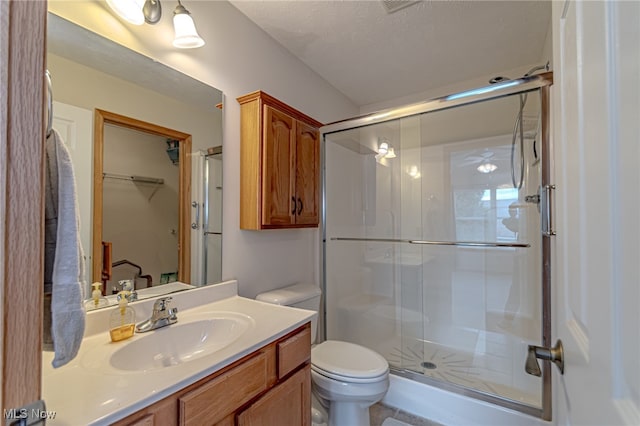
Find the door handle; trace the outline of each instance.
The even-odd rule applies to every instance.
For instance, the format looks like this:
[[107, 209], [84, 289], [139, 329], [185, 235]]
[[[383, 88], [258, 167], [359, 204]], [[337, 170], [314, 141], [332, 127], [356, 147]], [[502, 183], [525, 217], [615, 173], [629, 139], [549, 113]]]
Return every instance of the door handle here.
[[295, 214], [296, 212], [296, 202], [295, 197], [292, 196], [291, 198], [292, 202], [292, 207], [291, 214]]
[[550, 348], [531, 345], [528, 346], [528, 353], [525, 366], [525, 371], [529, 374], [537, 376], [541, 376], [542, 373], [538, 363], [537, 359], [552, 361], [558, 368], [561, 374], [564, 374], [564, 354], [562, 342], [559, 338], [555, 346]]
[[300, 215], [302, 212], [303, 208], [303, 204], [301, 199], [299, 197], [298, 200], [298, 210], [297, 214]]

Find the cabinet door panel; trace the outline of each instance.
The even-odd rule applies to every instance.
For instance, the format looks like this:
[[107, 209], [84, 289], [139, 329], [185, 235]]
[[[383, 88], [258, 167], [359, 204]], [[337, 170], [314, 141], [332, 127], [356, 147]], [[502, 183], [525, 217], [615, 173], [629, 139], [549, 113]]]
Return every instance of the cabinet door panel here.
[[277, 386], [237, 416], [237, 426], [258, 426], [291, 425], [309, 426], [311, 423], [310, 366], [308, 365]]
[[295, 196], [292, 176], [295, 164], [295, 120], [289, 116], [268, 106], [264, 106], [265, 115], [263, 157], [262, 219], [263, 225], [285, 225], [294, 223]]
[[306, 224], [317, 225], [319, 221], [319, 130], [301, 122], [297, 122], [296, 127], [297, 138], [296, 151], [296, 187], [297, 209], [296, 224]]
[[191, 426], [200, 425], [204, 426], [215, 424], [223, 420], [238, 407], [248, 402], [268, 387], [269, 381], [269, 357], [262, 351], [260, 354], [194, 390], [184, 395], [179, 398], [179, 407], [180, 425]]

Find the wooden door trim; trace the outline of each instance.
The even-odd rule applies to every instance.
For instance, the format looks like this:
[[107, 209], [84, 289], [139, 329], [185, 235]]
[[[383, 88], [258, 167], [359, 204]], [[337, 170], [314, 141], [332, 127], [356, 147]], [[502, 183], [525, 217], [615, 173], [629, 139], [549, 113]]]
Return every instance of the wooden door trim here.
[[42, 314], [44, 271], [44, 153], [45, 93], [44, 86], [47, 2], [1, 2], [0, 7], [0, 91], [4, 94], [0, 99], [0, 186], [5, 193], [0, 203], [0, 237], [3, 243], [0, 249], [0, 298], [2, 351], [0, 357], [2, 368], [1, 400], [3, 409], [16, 408], [39, 399], [41, 395]]
[[179, 189], [179, 243], [178, 280], [185, 283], [191, 283], [191, 230], [190, 226], [191, 198], [191, 154], [192, 138], [189, 134], [122, 115], [102, 110], [96, 108], [94, 122], [94, 155], [93, 198], [93, 214], [92, 251], [93, 255], [92, 268], [92, 281], [101, 281], [102, 261], [102, 239], [103, 183], [102, 178], [104, 170], [103, 166], [104, 156], [104, 124], [110, 124], [151, 134], [178, 140], [179, 146], [179, 172], [180, 178]]

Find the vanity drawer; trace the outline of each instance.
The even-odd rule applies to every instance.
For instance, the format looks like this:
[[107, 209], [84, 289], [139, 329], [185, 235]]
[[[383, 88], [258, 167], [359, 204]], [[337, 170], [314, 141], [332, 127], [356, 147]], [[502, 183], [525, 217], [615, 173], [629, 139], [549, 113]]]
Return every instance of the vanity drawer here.
[[311, 329], [309, 323], [304, 328], [295, 334], [277, 343], [277, 371], [278, 379], [281, 379], [300, 366], [310, 360]]
[[267, 353], [263, 351], [254, 357], [194, 390], [187, 393], [179, 398], [179, 425], [211, 425], [221, 421], [240, 406], [246, 403], [265, 390], [271, 385], [269, 374], [269, 358]]

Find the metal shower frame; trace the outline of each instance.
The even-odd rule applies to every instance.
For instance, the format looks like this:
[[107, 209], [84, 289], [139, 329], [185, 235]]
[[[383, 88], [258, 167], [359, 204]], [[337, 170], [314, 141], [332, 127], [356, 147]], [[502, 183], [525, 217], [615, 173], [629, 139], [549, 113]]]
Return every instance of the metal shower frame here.
[[[549, 192], [556, 187], [551, 183], [550, 126], [550, 87], [553, 83], [553, 72], [543, 73], [498, 83], [396, 108], [388, 109], [342, 121], [331, 123], [321, 128], [321, 184], [320, 257], [320, 279], [323, 295], [326, 295], [326, 213], [325, 136], [340, 131], [357, 128], [430, 112], [438, 111], [519, 94], [540, 90], [541, 104], [541, 190]], [[441, 382], [411, 371], [393, 367], [391, 371], [393, 374], [521, 412], [547, 420], [552, 419], [552, 393], [551, 362], [544, 361], [542, 371], [542, 408], [521, 403], [517, 401], [450, 383]], [[552, 198], [548, 193], [548, 201], [545, 207], [548, 214], [546, 218], [541, 214], [542, 254], [542, 308], [541, 341], [543, 347], [551, 347], [551, 237], [555, 235], [551, 213], [553, 211]], [[323, 297], [318, 328], [318, 332], [322, 339], [326, 339], [326, 297]]]

